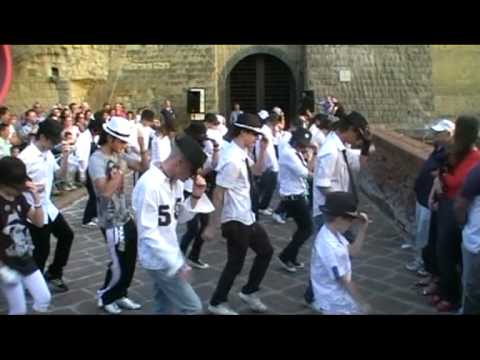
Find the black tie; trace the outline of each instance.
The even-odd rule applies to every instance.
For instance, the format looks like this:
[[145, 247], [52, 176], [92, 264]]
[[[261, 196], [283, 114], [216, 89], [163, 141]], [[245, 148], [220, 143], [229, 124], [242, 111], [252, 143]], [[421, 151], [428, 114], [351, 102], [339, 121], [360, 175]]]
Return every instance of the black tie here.
[[353, 195], [354, 195], [355, 200], [357, 203], [358, 205], [358, 195], [357, 190], [352, 172], [347, 158], [346, 150], [345, 148], [342, 152], [345, 162], [346, 163], [350, 181], [349, 182], [349, 186]]
[[250, 167], [248, 163], [248, 158], [246, 158], [245, 160], [246, 168], [247, 166], [248, 179], [250, 186], [251, 210], [255, 213], [255, 214], [258, 219], [258, 215], [257, 213], [258, 209], [257, 196], [256, 191], [254, 185], [253, 176]]

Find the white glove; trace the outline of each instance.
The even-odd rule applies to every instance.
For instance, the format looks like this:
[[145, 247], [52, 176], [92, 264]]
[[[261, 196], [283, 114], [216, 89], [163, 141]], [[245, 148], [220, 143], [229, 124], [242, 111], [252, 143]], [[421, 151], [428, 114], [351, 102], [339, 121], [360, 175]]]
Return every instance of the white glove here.
[[20, 282], [21, 280], [21, 276], [17, 271], [13, 270], [6, 266], [2, 266], [1, 268], [0, 266], [0, 282], [4, 283], [6, 285], [14, 285]]

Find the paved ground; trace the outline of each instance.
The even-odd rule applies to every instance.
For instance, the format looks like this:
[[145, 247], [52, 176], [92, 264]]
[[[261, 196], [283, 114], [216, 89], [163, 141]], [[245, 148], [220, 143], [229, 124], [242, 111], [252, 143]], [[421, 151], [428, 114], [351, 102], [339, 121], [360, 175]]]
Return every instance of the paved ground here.
[[[431, 314], [435, 312], [427, 305], [426, 300], [414, 286], [417, 278], [403, 268], [412, 255], [406, 250], [399, 249], [404, 236], [373, 204], [363, 197], [361, 211], [366, 211], [374, 222], [370, 226], [362, 255], [353, 261], [354, 278], [363, 294], [372, 306], [375, 314]], [[75, 238], [69, 263], [65, 272], [65, 279], [71, 289], [68, 293], [55, 295], [52, 304], [52, 314], [104, 314], [95, 306], [95, 292], [103, 283], [108, 257], [101, 233], [98, 229], [86, 230], [79, 226], [86, 198], [73, 202], [75, 196], [69, 195], [67, 202], [63, 196], [61, 202], [71, 204], [63, 211], [74, 230]], [[288, 274], [273, 260], [264, 281], [261, 296], [272, 314], [313, 314], [304, 304], [302, 295], [306, 284], [307, 272], [303, 271], [295, 274]], [[210, 298], [226, 259], [225, 243], [218, 234], [217, 239], [204, 245], [203, 260], [212, 266], [209, 270], [194, 270], [193, 281], [194, 286], [205, 305]], [[144, 304], [142, 311], [124, 312], [124, 314], [149, 314], [153, 313], [152, 290], [146, 273], [138, 266], [129, 294], [134, 299]], [[265, 217], [261, 219], [271, 238], [277, 254], [287, 244], [295, 226], [291, 219], [284, 225], [275, 224], [270, 217]], [[248, 310], [236, 294], [245, 282], [253, 257], [250, 252], [241, 275], [233, 288], [230, 297], [230, 305], [242, 314], [249, 314]], [[308, 264], [310, 255], [311, 240], [302, 249], [300, 258]], [[6, 308], [2, 298], [0, 298], [0, 313], [5, 313]], [[181, 235], [184, 230], [183, 226], [178, 231]]]

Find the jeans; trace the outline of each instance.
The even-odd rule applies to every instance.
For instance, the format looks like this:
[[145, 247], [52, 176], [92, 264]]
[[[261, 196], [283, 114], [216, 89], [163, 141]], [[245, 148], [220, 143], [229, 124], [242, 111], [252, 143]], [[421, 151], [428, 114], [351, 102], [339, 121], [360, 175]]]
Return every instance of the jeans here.
[[273, 249], [268, 236], [264, 229], [257, 222], [249, 226], [236, 221], [230, 221], [222, 225], [222, 235], [227, 239], [227, 262], [218, 283], [210, 302], [211, 305], [216, 306], [228, 300], [228, 294], [237, 276], [241, 271], [243, 267], [248, 248], [250, 247], [256, 254], [249, 276], [247, 284], [240, 290], [245, 294], [250, 294], [259, 290], [259, 286], [265, 275], [271, 259], [273, 255]]
[[108, 266], [103, 287], [97, 292], [105, 306], [123, 297], [127, 297], [127, 291], [130, 285], [134, 275], [137, 257], [137, 231], [134, 221], [130, 220], [122, 228], [115, 228], [101, 229], [106, 241], [111, 260]]
[[32, 224], [28, 223], [28, 227], [31, 234], [33, 244], [35, 247], [33, 251], [33, 257], [39, 269], [43, 274], [45, 265], [50, 253], [50, 235], [52, 234], [58, 239], [53, 261], [47, 269], [51, 279], [60, 278], [63, 276], [63, 269], [67, 264], [74, 237], [73, 232], [61, 213], [59, 213], [54, 221], [49, 220], [49, 223], [40, 228], [39, 228]]
[[170, 277], [168, 277], [163, 270], [146, 270], [152, 279], [153, 281], [155, 305], [157, 314], [175, 314], [192, 315], [202, 313], [202, 305], [201, 301], [190, 284], [188, 282], [177, 275]]
[[292, 262], [297, 263], [297, 257], [301, 246], [306, 242], [313, 232], [313, 224], [309, 208], [306, 197], [294, 200], [285, 200], [285, 207], [287, 212], [295, 221], [297, 228], [294, 234], [293, 234], [291, 242], [286, 246], [279, 256], [282, 261], [287, 262]]
[[[313, 218], [314, 228], [314, 236], [316, 236], [324, 224], [324, 219], [322, 214], [321, 214], [319, 215], [318, 215]], [[304, 297], [305, 301], [309, 304], [313, 303], [314, 299], [313, 287], [312, 286], [310, 278], [309, 280], [306, 291], [305, 290]]]
[[437, 230], [437, 236], [436, 251], [440, 278], [439, 285], [441, 298], [455, 305], [461, 303], [461, 278], [459, 270], [461, 263], [461, 247], [462, 235], [461, 230], [455, 219], [453, 207], [453, 200], [442, 198], [439, 202]]
[[414, 261], [420, 262], [422, 258], [422, 252], [423, 248], [427, 245], [428, 241], [430, 224], [431, 213], [430, 209], [423, 206], [417, 202], [416, 205], [416, 227], [414, 245], [413, 243], [414, 251]]
[[89, 197], [85, 208], [82, 223], [83, 225], [88, 224], [92, 219], [97, 217], [96, 197], [91, 179], [89, 174], [87, 170], [86, 177], [86, 188], [88, 192]]
[[208, 214], [201, 214], [199, 213], [192, 218], [187, 224], [187, 230], [183, 236], [180, 242], [180, 248], [185, 255], [191, 242], [194, 238], [193, 246], [188, 256], [188, 258], [194, 261], [198, 261], [200, 254], [204, 241], [201, 237], [201, 234], [207, 225], [208, 224], [209, 216]]
[[278, 172], [270, 171], [272, 170], [268, 170], [263, 173], [258, 182], [258, 195], [259, 203], [258, 208], [263, 210], [268, 208], [270, 204], [272, 198], [277, 185]]
[[480, 253], [473, 253], [468, 250], [462, 245], [463, 271], [463, 310], [463, 314], [470, 315], [480, 315]]

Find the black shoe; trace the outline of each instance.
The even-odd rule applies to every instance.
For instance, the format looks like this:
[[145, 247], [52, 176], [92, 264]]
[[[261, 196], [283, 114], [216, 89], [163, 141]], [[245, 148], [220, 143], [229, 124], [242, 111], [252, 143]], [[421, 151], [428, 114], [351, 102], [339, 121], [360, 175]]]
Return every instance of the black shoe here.
[[62, 278], [52, 278], [48, 273], [45, 273], [45, 278], [49, 287], [52, 292], [57, 293], [63, 293], [68, 291], [69, 289], [67, 285], [64, 282]]

